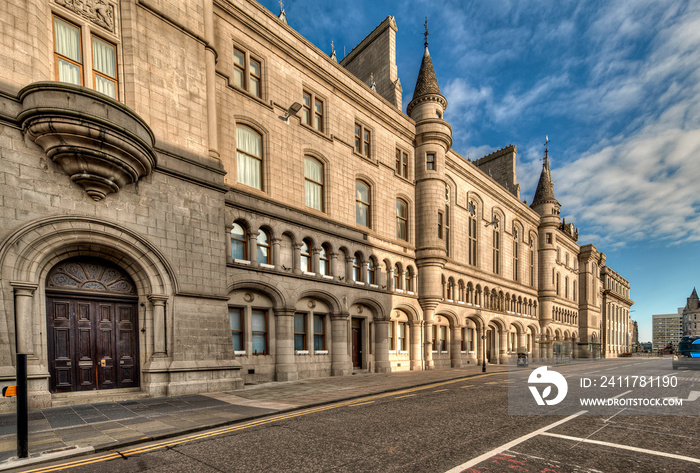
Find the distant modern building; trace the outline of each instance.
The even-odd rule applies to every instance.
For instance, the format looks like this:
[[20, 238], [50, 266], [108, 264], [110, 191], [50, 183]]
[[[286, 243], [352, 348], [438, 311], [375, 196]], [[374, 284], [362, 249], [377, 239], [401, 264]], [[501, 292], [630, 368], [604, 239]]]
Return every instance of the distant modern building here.
[[683, 334], [682, 312], [684, 308], [679, 308], [677, 314], [661, 314], [653, 315], [652, 337], [653, 349], [656, 350], [664, 347], [670, 343], [677, 346]]
[[682, 309], [683, 327], [683, 335], [689, 335], [696, 336], [700, 335], [700, 329], [698, 320], [700, 313], [700, 302], [695, 287], [691, 294], [687, 299], [687, 305]]

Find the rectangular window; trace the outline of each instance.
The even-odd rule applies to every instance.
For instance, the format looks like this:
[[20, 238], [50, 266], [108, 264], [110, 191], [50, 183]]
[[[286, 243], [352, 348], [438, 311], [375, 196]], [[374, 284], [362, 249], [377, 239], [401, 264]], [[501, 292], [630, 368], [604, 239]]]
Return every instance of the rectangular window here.
[[243, 333], [242, 329], [243, 325], [243, 308], [229, 308], [229, 313], [230, 323], [233, 345], [235, 351], [240, 351], [244, 350], [243, 339]]
[[398, 325], [398, 351], [407, 351], [406, 337], [407, 327], [407, 323], [401, 322]]
[[426, 169], [429, 170], [435, 170], [435, 165], [436, 167], [435, 160], [435, 153], [427, 153], [426, 158]]
[[257, 97], [261, 96], [260, 90], [261, 88], [261, 67], [260, 62], [251, 58], [250, 61], [250, 92]]
[[474, 351], [475, 349], [474, 345], [475, 341], [474, 339], [475, 337], [475, 331], [472, 327], [468, 331], [468, 350], [470, 351]]
[[252, 351], [254, 355], [268, 355], [268, 338], [267, 315], [267, 311], [254, 309], [252, 312], [252, 323], [251, 327], [252, 337]]
[[302, 123], [311, 127], [322, 133], [324, 129], [323, 125], [324, 105], [323, 101], [310, 92], [304, 90], [303, 95], [302, 118]]
[[441, 351], [445, 351], [447, 350], [446, 341], [446, 335], [447, 327], [443, 326], [439, 326], [439, 350]]
[[76, 85], [82, 85], [82, 64], [81, 41], [81, 29], [57, 17], [54, 17], [54, 47], [56, 66], [56, 80], [69, 83]]
[[306, 350], [306, 339], [305, 314], [294, 314], [294, 350]]
[[261, 97], [261, 63], [258, 59], [253, 58], [246, 52], [238, 48], [234, 47], [233, 56], [234, 67], [233, 82], [234, 86], [247, 91], [257, 97]]
[[355, 123], [355, 152], [365, 157], [369, 157], [371, 148], [371, 131], [367, 129], [362, 125]]
[[438, 238], [442, 239], [443, 237], [443, 214], [442, 212], [438, 212]]
[[118, 87], [116, 65], [116, 47], [113, 45], [93, 35], [92, 37], [93, 55], [93, 82], [95, 90], [116, 99]]
[[546, 240], [545, 240], [547, 244], [551, 244], [552, 242], [552, 234], [550, 233], [546, 233]]
[[325, 326], [324, 322], [326, 317], [322, 315], [314, 315], [313, 319], [314, 329], [314, 350], [326, 350], [325, 335]]
[[395, 172], [396, 174], [405, 178], [408, 178], [408, 154], [400, 149], [396, 149], [396, 155]]
[[519, 244], [517, 240], [514, 240], [513, 255], [513, 277], [514, 281], [518, 281], [519, 280], [518, 276], [519, 268]]
[[234, 85], [242, 89], [246, 89], [245, 78], [245, 53], [242, 51], [234, 48]]

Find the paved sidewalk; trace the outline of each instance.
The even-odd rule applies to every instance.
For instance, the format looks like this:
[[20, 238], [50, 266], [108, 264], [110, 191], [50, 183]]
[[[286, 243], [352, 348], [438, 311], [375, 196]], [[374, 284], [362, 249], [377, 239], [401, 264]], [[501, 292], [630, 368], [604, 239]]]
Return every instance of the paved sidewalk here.
[[[358, 374], [350, 376], [308, 379], [297, 381], [247, 386], [243, 389], [231, 392], [141, 399], [70, 406], [29, 411], [29, 459], [17, 460], [16, 455], [16, 414], [0, 415], [0, 470], [15, 468], [53, 459], [115, 448], [238, 422], [281, 412], [365, 396], [481, 374], [481, 366], [472, 365], [465, 368], [454, 368], [425, 371], [412, 371], [383, 374]], [[487, 372], [507, 372], [507, 366], [489, 365]]]

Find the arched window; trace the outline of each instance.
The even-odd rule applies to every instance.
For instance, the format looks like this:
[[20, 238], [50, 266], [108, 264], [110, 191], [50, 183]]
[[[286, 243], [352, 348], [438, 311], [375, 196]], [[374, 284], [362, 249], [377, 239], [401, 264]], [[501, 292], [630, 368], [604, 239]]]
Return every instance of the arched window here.
[[469, 202], [468, 241], [468, 261], [470, 265], [475, 266], [477, 265], [477, 209], [476, 204], [472, 201]]
[[376, 284], [376, 267], [374, 262], [372, 258], [369, 258], [367, 266], [367, 273], [366, 282], [369, 284]]
[[305, 174], [305, 206], [321, 211], [324, 211], [323, 187], [324, 185], [323, 172], [323, 164], [313, 157], [305, 156], [304, 168]]
[[250, 128], [243, 125], [237, 125], [237, 168], [238, 182], [245, 185], [262, 190], [262, 136]]
[[398, 264], [398, 263], [394, 266], [393, 273], [393, 279], [394, 289], [400, 289], [401, 287], [401, 281], [400, 277], [401, 273], [401, 270]]
[[371, 227], [371, 217], [370, 219], [371, 204], [370, 187], [364, 181], [358, 180], [356, 182], [356, 224], [367, 227]]
[[529, 283], [531, 287], [534, 287], [535, 271], [534, 273], [535, 265], [535, 261], [534, 244], [532, 236], [530, 236], [529, 241]]
[[352, 263], [352, 267], [353, 281], [361, 281], [361, 258], [358, 253], [356, 253], [353, 258]]
[[519, 278], [518, 276], [519, 270], [519, 246], [518, 237], [519, 237], [517, 228], [513, 228], [513, 280], [518, 282]]
[[568, 277], [565, 277], [565, 297], [568, 298], [569, 298], [569, 282]]
[[560, 274], [558, 273], [556, 273], [556, 295], [560, 295]]
[[264, 264], [270, 264], [271, 260], [271, 250], [270, 237], [267, 231], [261, 229], [258, 234], [257, 241], [257, 262]]
[[396, 235], [397, 239], [408, 241], [408, 206], [406, 202], [401, 199], [396, 199]]
[[305, 272], [313, 272], [313, 261], [312, 261], [310, 244], [308, 240], [304, 239], [302, 242], [300, 251], [301, 261], [300, 259], [301, 265], [301, 270]]
[[329, 251], [327, 245], [323, 244], [320, 251], [319, 256], [319, 270], [322, 275], [330, 275], [330, 270]]
[[405, 274], [404, 287], [406, 291], [414, 292], [413, 291], [413, 271], [411, 267], [410, 266], [406, 269]]
[[247, 233], [245, 229], [239, 223], [234, 223], [231, 232], [231, 255], [233, 259], [246, 260], [247, 258]]
[[498, 217], [494, 217], [493, 224], [493, 272], [496, 274], [500, 274], [500, 261], [501, 237], [499, 227], [499, 221]]

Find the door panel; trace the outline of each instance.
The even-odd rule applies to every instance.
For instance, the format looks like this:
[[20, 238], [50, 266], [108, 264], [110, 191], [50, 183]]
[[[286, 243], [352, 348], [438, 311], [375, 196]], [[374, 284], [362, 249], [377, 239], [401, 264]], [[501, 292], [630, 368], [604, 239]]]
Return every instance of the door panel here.
[[137, 307], [135, 303], [129, 302], [102, 300], [88, 300], [69, 297], [49, 296], [47, 302], [49, 370], [51, 374], [50, 387], [52, 392], [64, 392], [139, 386], [138, 353]]
[[361, 348], [362, 344], [361, 327], [361, 320], [353, 318], [351, 322], [352, 326], [352, 359], [353, 367], [358, 368], [362, 368], [362, 355]]

